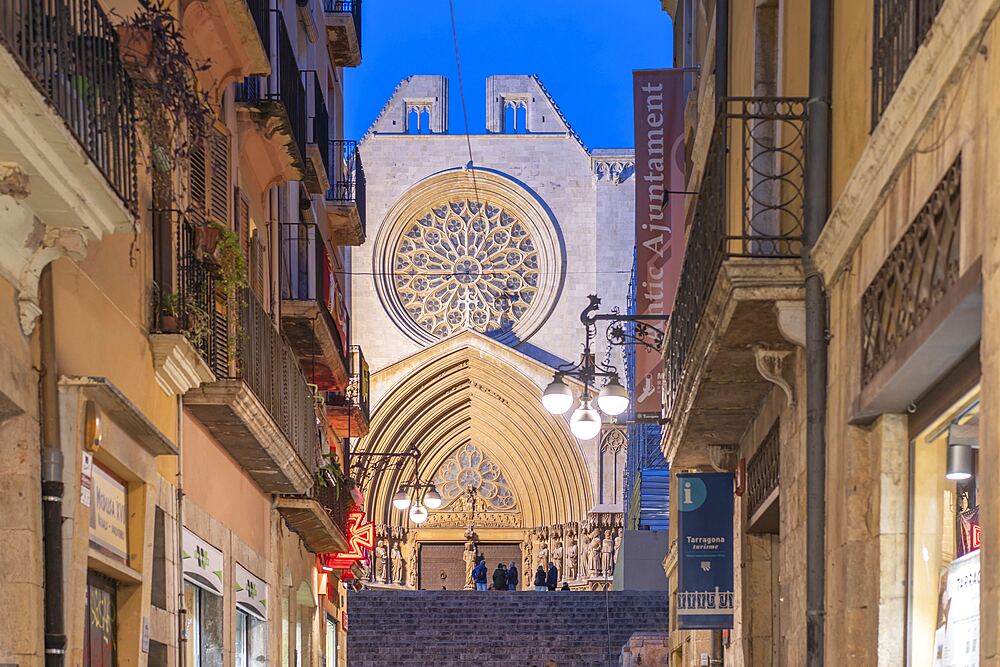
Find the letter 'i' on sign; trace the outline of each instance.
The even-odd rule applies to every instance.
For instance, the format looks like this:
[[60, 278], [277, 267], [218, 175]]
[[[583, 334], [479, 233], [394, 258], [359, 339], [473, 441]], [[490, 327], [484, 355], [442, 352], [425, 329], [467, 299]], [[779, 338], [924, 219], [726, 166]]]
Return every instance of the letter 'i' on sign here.
[[[636, 313], [647, 315], [669, 315], [672, 311], [684, 257], [684, 227], [685, 199], [682, 193], [686, 188], [684, 134], [685, 76], [684, 70], [635, 70], [633, 75], [635, 145], [635, 177]], [[657, 418], [661, 416], [662, 359], [658, 351], [639, 345], [636, 349], [634, 403], [637, 416]]]
[[733, 475], [729, 473], [681, 473], [676, 476], [681, 490], [678, 517], [678, 584], [676, 604], [678, 628], [687, 630], [700, 629], [724, 629], [733, 627], [734, 584], [733, 569]]

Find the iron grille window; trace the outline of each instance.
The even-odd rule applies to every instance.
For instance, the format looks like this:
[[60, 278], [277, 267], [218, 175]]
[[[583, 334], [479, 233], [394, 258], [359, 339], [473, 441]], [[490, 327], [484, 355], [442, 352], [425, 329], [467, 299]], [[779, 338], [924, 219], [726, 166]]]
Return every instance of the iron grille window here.
[[944, 0], [875, 0], [873, 15], [872, 92], [871, 129], [876, 127], [915, 54], [926, 38]]
[[35, 0], [6, 0], [0, 4], [0, 38], [38, 89], [53, 106], [76, 139], [104, 176], [111, 187], [125, 204], [134, 209], [136, 201], [136, 141], [132, 84], [119, 57], [117, 33], [98, 3], [93, 0], [39, 2]]
[[891, 252], [862, 296], [862, 386], [868, 385], [896, 351], [944, 298], [959, 277], [961, 175], [961, 161], [959, 157], [950, 167], [907, 230]]
[[780, 436], [779, 422], [775, 422], [747, 464], [746, 473], [746, 485], [747, 519], [752, 518], [779, 485], [780, 481]]

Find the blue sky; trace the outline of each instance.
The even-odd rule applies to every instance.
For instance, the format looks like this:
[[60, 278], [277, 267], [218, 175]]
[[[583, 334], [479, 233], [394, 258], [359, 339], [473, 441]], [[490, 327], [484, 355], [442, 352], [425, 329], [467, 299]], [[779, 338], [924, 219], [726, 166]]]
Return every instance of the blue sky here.
[[[520, 3], [491, 0], [454, 0], [462, 69], [471, 133], [485, 132], [485, 78], [492, 74], [537, 74], [585, 143], [592, 148], [617, 148], [633, 146], [631, 70], [671, 66], [672, 54], [670, 21], [658, 0], [529, 0]], [[411, 74], [442, 74], [450, 78], [450, 132], [463, 134], [464, 128], [452, 36], [448, 0], [363, 0], [363, 65], [345, 72], [345, 138], [360, 139], [400, 80]]]

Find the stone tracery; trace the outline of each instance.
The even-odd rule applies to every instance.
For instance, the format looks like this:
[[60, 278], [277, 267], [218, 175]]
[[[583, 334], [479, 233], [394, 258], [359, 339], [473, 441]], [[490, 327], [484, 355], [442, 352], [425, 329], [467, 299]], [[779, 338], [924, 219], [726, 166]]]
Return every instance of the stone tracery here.
[[394, 287], [406, 313], [419, 327], [437, 338], [443, 338], [464, 329], [473, 329], [485, 333], [509, 331], [524, 315], [537, 294], [539, 283], [539, 259], [535, 240], [525, 224], [501, 205], [464, 200], [447, 200], [434, 205], [411, 222], [399, 239], [393, 259]]
[[433, 478], [434, 483], [445, 502], [444, 508], [448, 508], [463, 501], [465, 492], [470, 486], [476, 491], [476, 504], [482, 503], [486, 511], [510, 511], [515, 509], [516, 501], [502, 472], [497, 464], [472, 443], [466, 443], [442, 464]]

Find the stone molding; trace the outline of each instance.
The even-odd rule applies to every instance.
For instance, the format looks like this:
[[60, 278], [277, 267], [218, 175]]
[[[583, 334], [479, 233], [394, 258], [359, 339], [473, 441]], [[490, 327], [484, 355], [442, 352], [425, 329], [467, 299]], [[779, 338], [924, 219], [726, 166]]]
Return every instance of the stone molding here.
[[187, 338], [181, 334], [154, 333], [149, 335], [155, 376], [157, 382], [163, 391], [169, 395], [183, 395], [188, 391], [199, 387], [203, 384], [216, 381], [213, 372]]
[[897, 179], [935, 115], [946, 93], [960, 83], [959, 71], [969, 65], [983, 36], [1000, 9], [1000, 0], [947, 0], [943, 5], [926, 40], [917, 51], [883, 115], [868, 141], [829, 217], [824, 229], [812, 251], [812, 260], [828, 284], [833, 282], [838, 271], [844, 267], [881, 210]]
[[607, 181], [617, 186], [625, 181], [635, 173], [635, 163], [634, 156], [627, 157], [592, 157], [592, 166], [595, 181]]

